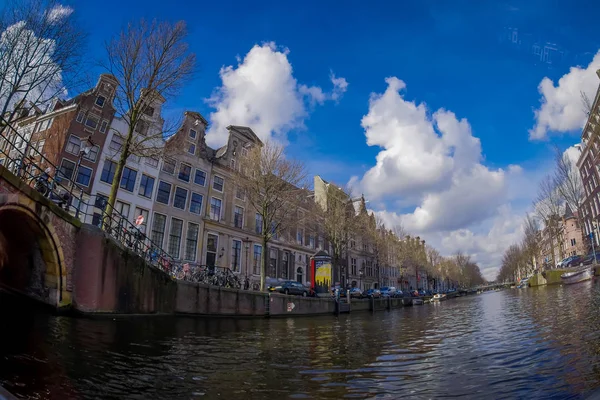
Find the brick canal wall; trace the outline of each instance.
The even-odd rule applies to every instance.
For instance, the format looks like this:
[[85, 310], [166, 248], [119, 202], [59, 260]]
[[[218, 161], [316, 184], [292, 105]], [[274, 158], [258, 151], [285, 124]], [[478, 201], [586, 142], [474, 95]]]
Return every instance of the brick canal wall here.
[[[335, 302], [329, 298], [307, 298], [299, 296], [288, 296], [276, 293], [267, 294], [258, 292], [230, 289], [195, 283], [173, 280], [161, 271], [148, 265], [140, 258], [107, 236], [99, 228], [89, 225], [83, 225], [77, 234], [74, 262], [73, 308], [79, 312], [89, 314], [184, 314], [210, 316], [271, 317], [332, 314], [336, 311]], [[351, 311], [377, 311], [402, 307], [405, 299], [388, 299], [362, 300], [352, 299]]]
[[177, 284], [160, 270], [149, 266], [139, 257], [108, 237], [97, 227], [85, 224], [77, 234], [75, 261], [73, 307], [78, 311], [86, 313], [122, 313], [126, 314], [171, 313], [175, 310]]

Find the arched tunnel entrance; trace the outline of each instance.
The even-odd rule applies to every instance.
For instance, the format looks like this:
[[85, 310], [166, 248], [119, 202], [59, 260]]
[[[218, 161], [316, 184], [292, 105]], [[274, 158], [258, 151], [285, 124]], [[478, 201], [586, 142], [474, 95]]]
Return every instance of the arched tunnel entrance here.
[[57, 307], [60, 301], [62, 268], [55, 240], [41, 220], [34, 214], [28, 210], [19, 206], [2, 206], [0, 210], [0, 288], [23, 295], [41, 302]]

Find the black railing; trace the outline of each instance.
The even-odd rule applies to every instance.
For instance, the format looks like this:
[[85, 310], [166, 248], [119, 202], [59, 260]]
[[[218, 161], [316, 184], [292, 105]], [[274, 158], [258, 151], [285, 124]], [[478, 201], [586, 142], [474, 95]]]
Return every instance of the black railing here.
[[109, 207], [106, 196], [88, 194], [82, 186], [72, 179], [77, 179], [82, 152], [75, 168], [71, 173], [71, 177], [64, 176], [58, 168], [31, 143], [30, 139], [13, 127], [0, 116], [0, 161], [7, 169], [42, 195], [75, 217], [86, 223], [91, 223], [100, 227], [111, 237], [141, 257], [148, 263], [158, 268], [176, 279], [240, 289], [243, 283], [229, 268], [191, 264], [175, 259], [149, 238], [141, 229], [118, 210]]
[[84, 188], [72, 179], [77, 179], [79, 165], [84, 154], [81, 153], [76, 167], [72, 172], [70, 177], [65, 176], [30, 140], [33, 132], [21, 133], [0, 116], [0, 163], [16, 176], [58, 206], [84, 222], [92, 222], [96, 208], [101, 210], [101, 226], [108, 235], [139, 255], [151, 264], [169, 273], [177, 262], [159, 246], [153, 242], [139, 228], [113, 207], [109, 209], [106, 201], [98, 202], [100, 196], [92, 196], [86, 193]]

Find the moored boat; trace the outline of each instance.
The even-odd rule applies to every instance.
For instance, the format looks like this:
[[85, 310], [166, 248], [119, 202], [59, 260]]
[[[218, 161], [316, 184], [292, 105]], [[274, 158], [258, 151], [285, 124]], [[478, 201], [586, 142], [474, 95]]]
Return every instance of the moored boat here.
[[423, 299], [419, 298], [413, 298], [412, 300], [412, 304], [415, 305], [423, 305], [424, 303]]
[[432, 301], [442, 301], [446, 300], [446, 295], [444, 294], [436, 293], [433, 297]]
[[593, 274], [593, 270], [591, 266], [590, 266], [574, 271], [561, 274], [561, 282], [564, 284], [572, 284], [581, 282], [592, 279]]

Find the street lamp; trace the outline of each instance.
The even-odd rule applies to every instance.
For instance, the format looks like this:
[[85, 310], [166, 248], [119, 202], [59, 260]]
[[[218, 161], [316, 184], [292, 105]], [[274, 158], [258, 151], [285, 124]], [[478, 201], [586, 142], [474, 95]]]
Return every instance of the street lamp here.
[[82, 158], [85, 156], [88, 156], [92, 149], [94, 145], [93, 141], [91, 140], [91, 136], [89, 136], [83, 141], [82, 141], [77, 163], [75, 170], [75, 176], [71, 183], [71, 189], [72, 189], [75, 182], [77, 180], [79, 169], [81, 165]]
[[363, 290], [362, 287], [362, 279], [364, 272], [364, 267], [359, 270], [359, 281], [360, 283], [359, 284], [361, 292]]

